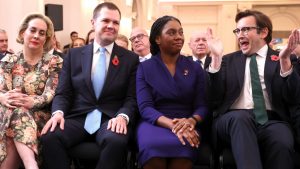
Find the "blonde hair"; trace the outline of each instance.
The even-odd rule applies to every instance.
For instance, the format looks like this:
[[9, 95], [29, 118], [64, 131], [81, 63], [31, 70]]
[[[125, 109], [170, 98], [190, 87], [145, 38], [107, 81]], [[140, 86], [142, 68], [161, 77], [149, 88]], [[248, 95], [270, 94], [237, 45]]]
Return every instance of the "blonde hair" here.
[[49, 48], [52, 44], [51, 43], [52, 36], [54, 35], [54, 27], [52, 22], [49, 17], [46, 16], [42, 14], [36, 13], [32, 13], [34, 14], [30, 14], [23, 19], [19, 27], [18, 34], [18, 36], [16, 40], [18, 43], [22, 44], [24, 43], [24, 39], [23, 39], [22, 35], [28, 27], [29, 22], [34, 19], [38, 18], [43, 20], [46, 24], [47, 25], [46, 36], [46, 40], [44, 46], [43, 46], [45, 51], [49, 50]]

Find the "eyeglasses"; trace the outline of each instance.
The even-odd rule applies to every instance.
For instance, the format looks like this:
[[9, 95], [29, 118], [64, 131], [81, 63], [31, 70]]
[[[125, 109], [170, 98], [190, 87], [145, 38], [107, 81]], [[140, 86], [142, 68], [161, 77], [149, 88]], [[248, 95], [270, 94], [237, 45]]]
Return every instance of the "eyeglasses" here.
[[139, 40], [143, 40], [141, 39], [145, 36], [148, 36], [144, 34], [137, 34], [137, 35], [130, 38], [128, 39], [132, 42], [136, 41], [135, 40], [135, 39]]
[[237, 36], [241, 33], [244, 35], [248, 35], [248, 32], [253, 29], [261, 29], [258, 27], [242, 27], [241, 29], [237, 28], [233, 30], [233, 33]]

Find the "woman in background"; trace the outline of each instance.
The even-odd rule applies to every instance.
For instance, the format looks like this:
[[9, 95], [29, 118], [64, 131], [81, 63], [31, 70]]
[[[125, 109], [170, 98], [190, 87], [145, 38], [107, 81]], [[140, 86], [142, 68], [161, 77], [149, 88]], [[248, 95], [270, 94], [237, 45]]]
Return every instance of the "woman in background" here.
[[204, 100], [204, 90], [205, 86], [203, 69], [196, 63], [179, 54], [184, 44], [184, 39], [183, 30], [180, 22], [177, 18], [170, 16], [163, 16], [155, 21], [151, 28], [150, 39], [151, 59], [141, 63], [137, 71], [137, 100], [141, 117], [141, 121], [138, 126], [137, 133], [137, 140], [139, 151], [139, 161], [145, 169], [191, 169], [193, 162], [197, 157], [198, 147], [200, 143], [199, 132], [196, 124], [202, 121], [207, 113], [207, 109]]
[[86, 45], [93, 43], [95, 36], [95, 30], [93, 29], [91, 29], [88, 33], [85, 40], [86, 44], [85, 42]]
[[76, 48], [84, 46], [86, 42], [85, 41], [84, 39], [79, 37], [80, 38], [76, 38], [73, 42], [72, 41], [71, 48]]
[[44, 125], [50, 117], [50, 104], [54, 96], [58, 81], [58, 75], [62, 65], [62, 59], [58, 56], [50, 54], [43, 49], [48, 49], [51, 44], [51, 39], [54, 33], [52, 21], [49, 18], [41, 14], [29, 14], [20, 25], [17, 42], [23, 44], [23, 50], [15, 54], [6, 55], [0, 62], [0, 150], [0, 161], [1, 169], [18, 169], [20, 164], [20, 158], [26, 169], [38, 169], [38, 165], [35, 157], [38, 153], [39, 146], [38, 141], [41, 131]]

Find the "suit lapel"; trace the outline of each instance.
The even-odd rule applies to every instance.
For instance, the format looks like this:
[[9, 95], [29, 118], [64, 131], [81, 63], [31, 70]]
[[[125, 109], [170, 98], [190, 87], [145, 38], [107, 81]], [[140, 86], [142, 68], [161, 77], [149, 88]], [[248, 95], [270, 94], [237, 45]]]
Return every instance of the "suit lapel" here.
[[[238, 59], [234, 59], [235, 71], [233, 72], [236, 72], [238, 78], [239, 86], [242, 88], [244, 84], [245, 69], [246, 59], [247, 58], [244, 54], [240, 53], [239, 53], [234, 56]], [[226, 65], [229, 66], [231, 65]]]
[[210, 56], [206, 56], [204, 66], [204, 70], [206, 70], [209, 66], [209, 65], [211, 62], [211, 57]]
[[[106, 77], [105, 83], [103, 87], [101, 95], [107, 90], [114, 79], [117, 76], [120, 69], [120, 67], [124, 62], [124, 56], [123, 58], [122, 54], [120, 50], [120, 47], [118, 46], [114, 43], [114, 45], [110, 58], [108, 70]], [[113, 59], [118, 60], [118, 64], [117, 65], [115, 61], [113, 65]]]
[[91, 71], [92, 67], [93, 51], [93, 45], [91, 44], [92, 45], [88, 45], [82, 50], [81, 55], [82, 55], [81, 58], [82, 70], [85, 78], [84, 79], [90, 93], [92, 93], [93, 96], [96, 97], [94, 91], [93, 86], [91, 80]]
[[271, 85], [273, 77], [276, 73], [274, 73], [276, 70], [277, 66], [279, 62], [279, 60], [277, 61], [273, 61], [271, 60], [271, 56], [274, 55], [278, 56], [278, 54], [274, 51], [269, 48], [268, 47], [268, 51], [267, 53], [265, 65], [264, 72], [264, 78], [267, 91], [269, 95], [269, 98], [272, 98], [270, 94], [271, 94]]

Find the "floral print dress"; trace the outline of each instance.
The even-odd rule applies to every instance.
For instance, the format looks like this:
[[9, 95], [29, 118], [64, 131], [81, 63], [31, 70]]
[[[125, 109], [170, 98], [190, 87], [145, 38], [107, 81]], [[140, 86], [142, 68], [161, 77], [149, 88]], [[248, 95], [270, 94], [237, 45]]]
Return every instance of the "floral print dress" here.
[[61, 69], [63, 60], [58, 56], [52, 55], [44, 52], [42, 59], [35, 65], [28, 64], [25, 60], [22, 51], [17, 54], [10, 54], [5, 56], [0, 62], [0, 93], [5, 93], [10, 90], [17, 88], [21, 88], [22, 92], [34, 98], [33, 106], [30, 110], [23, 107], [19, 107], [14, 109], [5, 107], [0, 103], [0, 165], [6, 157], [6, 136], [11, 137], [16, 141], [23, 143], [33, 150], [38, 156], [38, 140], [41, 131], [46, 122], [48, 121], [51, 116], [50, 110], [52, 99], [53, 99], [58, 82], [58, 76]]

